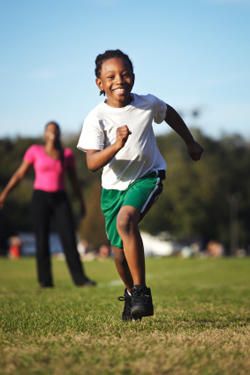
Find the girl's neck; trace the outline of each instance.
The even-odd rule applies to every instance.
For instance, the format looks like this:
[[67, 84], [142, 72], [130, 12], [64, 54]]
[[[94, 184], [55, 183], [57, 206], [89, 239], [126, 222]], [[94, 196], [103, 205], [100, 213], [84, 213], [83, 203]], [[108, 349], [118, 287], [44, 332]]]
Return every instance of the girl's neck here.
[[123, 101], [115, 101], [115, 102], [111, 100], [110, 101], [107, 97], [105, 100], [105, 103], [110, 106], [116, 108], [121, 108], [125, 107], [131, 103], [133, 99], [133, 97], [131, 93], [128, 98], [127, 98]]

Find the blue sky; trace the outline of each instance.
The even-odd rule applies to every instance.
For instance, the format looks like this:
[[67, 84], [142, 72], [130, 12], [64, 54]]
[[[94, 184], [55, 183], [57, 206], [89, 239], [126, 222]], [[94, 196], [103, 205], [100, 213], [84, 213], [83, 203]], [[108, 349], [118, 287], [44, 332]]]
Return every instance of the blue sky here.
[[[29, 0], [0, 0], [0, 36], [1, 48], [0, 71], [0, 137], [9, 136], [33, 136], [40, 135], [46, 122], [52, 119], [59, 121], [65, 133], [78, 133], [85, 115], [101, 100], [95, 85], [94, 62], [96, 55], [108, 49], [119, 48], [128, 53], [134, 64], [136, 79], [134, 91], [141, 94], [152, 93], [182, 112], [188, 125], [193, 124], [197, 125], [207, 134], [216, 137], [224, 133], [239, 133], [250, 139], [250, 0], [177, 0], [173, 1], [163, 0], [45, 0], [41, 1]], [[200, 109], [201, 116], [195, 121], [191, 115], [193, 108]], [[156, 133], [169, 129], [166, 124], [156, 125]]]

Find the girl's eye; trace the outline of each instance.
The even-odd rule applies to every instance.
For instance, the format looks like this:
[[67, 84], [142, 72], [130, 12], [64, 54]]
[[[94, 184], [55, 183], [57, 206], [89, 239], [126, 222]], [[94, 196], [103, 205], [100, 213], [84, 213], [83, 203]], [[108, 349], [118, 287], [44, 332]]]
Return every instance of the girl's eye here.
[[108, 76], [105, 78], [109, 79], [113, 79], [115, 77], [113, 76]]
[[124, 77], [129, 77], [129, 73], [127, 72], [125, 72], [121, 75]]

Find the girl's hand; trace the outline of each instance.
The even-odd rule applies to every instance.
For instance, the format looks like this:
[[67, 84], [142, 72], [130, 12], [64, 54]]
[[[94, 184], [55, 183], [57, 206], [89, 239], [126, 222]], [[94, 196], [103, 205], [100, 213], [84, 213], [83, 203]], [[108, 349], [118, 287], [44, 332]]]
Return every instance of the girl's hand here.
[[94, 150], [92, 149], [86, 150], [86, 156], [87, 165], [88, 169], [92, 171], [96, 171], [108, 164], [112, 159], [124, 146], [127, 141], [129, 136], [131, 133], [127, 125], [125, 125], [116, 129], [116, 139], [114, 143], [108, 146], [101, 150]]
[[191, 143], [187, 144], [187, 146], [189, 154], [192, 159], [192, 160], [196, 161], [200, 160], [201, 157], [204, 150], [200, 144], [195, 141], [194, 141]]
[[125, 125], [118, 128], [117, 127], [116, 134], [116, 144], [119, 149], [124, 147], [125, 143], [126, 143], [128, 138], [131, 133], [127, 125]]

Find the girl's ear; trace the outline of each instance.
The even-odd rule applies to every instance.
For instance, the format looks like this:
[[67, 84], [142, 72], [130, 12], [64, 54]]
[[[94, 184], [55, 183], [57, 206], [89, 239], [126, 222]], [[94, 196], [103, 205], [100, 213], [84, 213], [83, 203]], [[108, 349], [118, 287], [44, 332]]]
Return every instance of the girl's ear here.
[[96, 84], [101, 92], [102, 90], [103, 92], [103, 89], [102, 82], [100, 78], [96, 78]]
[[104, 92], [102, 82], [100, 78], [96, 78], [96, 84], [98, 87], [100, 91], [100, 95], [105, 95], [105, 90]]

